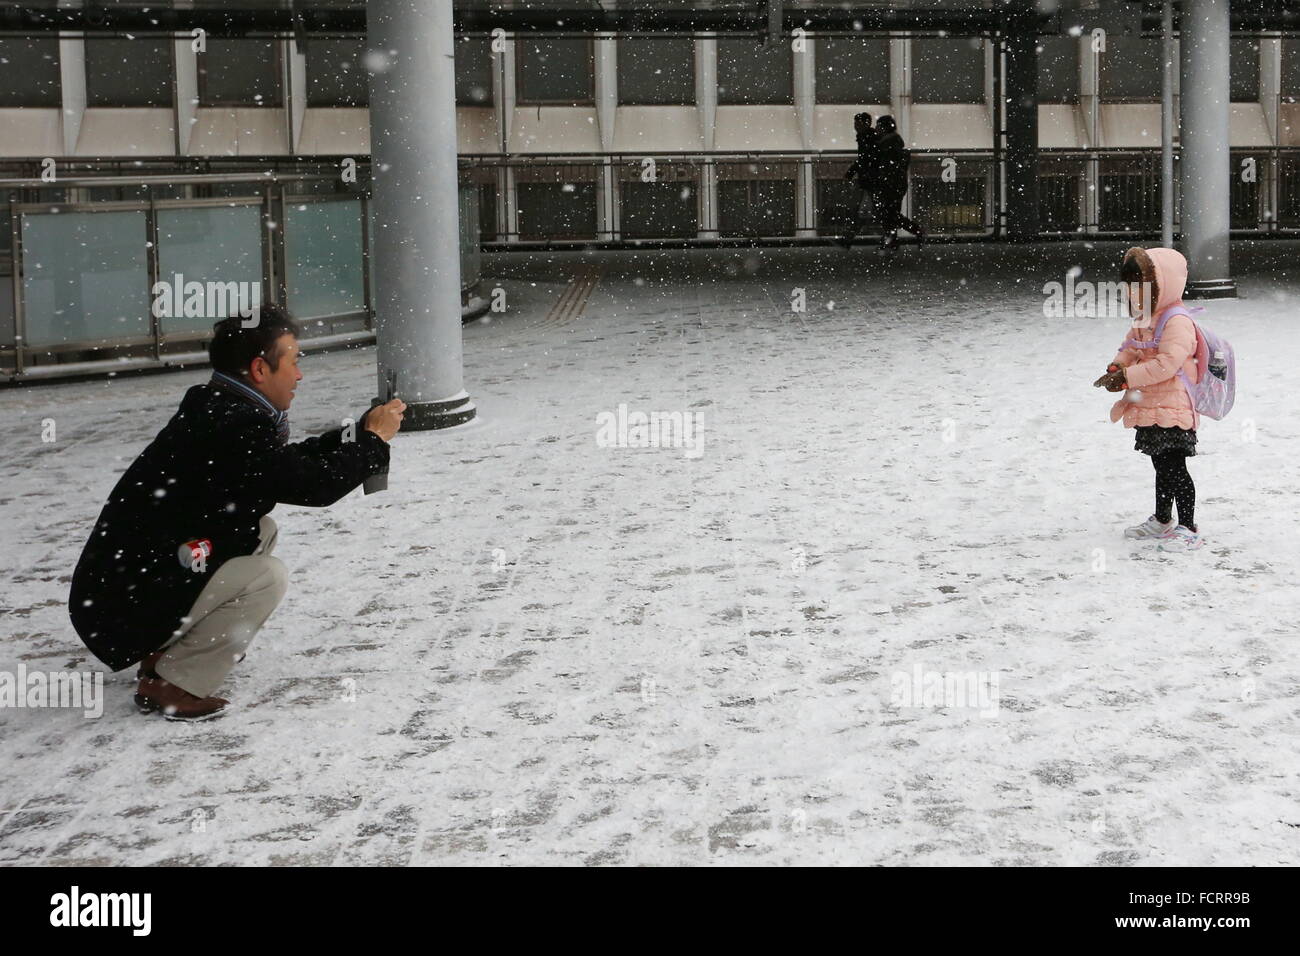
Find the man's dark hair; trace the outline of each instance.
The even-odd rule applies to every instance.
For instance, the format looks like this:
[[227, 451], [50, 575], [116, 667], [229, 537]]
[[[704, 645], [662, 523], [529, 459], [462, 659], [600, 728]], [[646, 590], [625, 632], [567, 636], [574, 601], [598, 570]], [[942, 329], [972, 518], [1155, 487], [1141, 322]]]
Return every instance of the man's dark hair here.
[[237, 315], [221, 320], [214, 325], [214, 336], [208, 348], [211, 365], [214, 370], [233, 377], [239, 377], [247, 371], [252, 361], [259, 356], [265, 359], [273, 371], [278, 369], [280, 350], [277, 343], [286, 333], [298, 338], [300, 334], [299, 327], [283, 307], [275, 304], [265, 304], [255, 313], [256, 323], [250, 327], [245, 327], [253, 318], [246, 319]]

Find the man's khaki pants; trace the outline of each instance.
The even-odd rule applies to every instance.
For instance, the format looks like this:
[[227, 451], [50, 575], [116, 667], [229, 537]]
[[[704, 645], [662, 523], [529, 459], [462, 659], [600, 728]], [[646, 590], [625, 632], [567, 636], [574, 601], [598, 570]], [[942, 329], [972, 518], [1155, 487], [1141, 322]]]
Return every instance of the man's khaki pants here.
[[277, 526], [269, 516], [262, 516], [259, 527], [260, 543], [252, 555], [234, 557], [223, 564], [205, 586], [182, 624], [180, 636], [171, 643], [157, 665], [156, 672], [165, 680], [198, 697], [212, 696], [244, 653], [261, 627], [283, 598], [287, 587], [287, 569], [281, 560], [270, 555], [277, 537]]

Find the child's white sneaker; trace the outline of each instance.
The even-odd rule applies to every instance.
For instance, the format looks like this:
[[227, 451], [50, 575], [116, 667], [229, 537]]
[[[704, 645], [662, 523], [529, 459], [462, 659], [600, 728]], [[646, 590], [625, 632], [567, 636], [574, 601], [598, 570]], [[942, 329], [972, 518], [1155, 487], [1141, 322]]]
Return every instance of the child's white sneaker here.
[[1154, 514], [1143, 523], [1126, 529], [1124, 533], [1124, 538], [1135, 539], [1164, 539], [1169, 538], [1176, 528], [1172, 519], [1168, 522], [1160, 522]]
[[1201, 535], [1182, 525], [1177, 525], [1169, 536], [1161, 540], [1158, 546], [1159, 550], [1169, 552], [1181, 552], [1197, 550], [1203, 546], [1203, 539]]

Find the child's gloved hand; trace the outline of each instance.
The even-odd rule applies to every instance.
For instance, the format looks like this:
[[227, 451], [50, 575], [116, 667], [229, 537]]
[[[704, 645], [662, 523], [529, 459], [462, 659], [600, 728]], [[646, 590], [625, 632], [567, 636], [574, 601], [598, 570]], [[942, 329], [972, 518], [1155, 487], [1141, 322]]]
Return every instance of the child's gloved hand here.
[[1093, 383], [1095, 387], [1105, 387], [1108, 392], [1118, 392], [1127, 389], [1124, 368], [1111, 364], [1108, 368], [1107, 373], [1099, 378]]

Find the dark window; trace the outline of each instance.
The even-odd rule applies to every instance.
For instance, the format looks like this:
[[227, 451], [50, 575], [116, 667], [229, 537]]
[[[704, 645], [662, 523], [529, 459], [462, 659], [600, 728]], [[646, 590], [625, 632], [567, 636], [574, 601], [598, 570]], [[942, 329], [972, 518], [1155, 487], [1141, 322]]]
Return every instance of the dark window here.
[[307, 103], [308, 107], [365, 107], [368, 103], [368, 77], [365, 60], [367, 48], [364, 37], [333, 38], [313, 37], [308, 40], [306, 51]]
[[1230, 39], [1230, 102], [1258, 102], [1260, 97], [1259, 39], [1251, 37]]
[[1282, 43], [1282, 55], [1281, 92], [1283, 98], [1291, 102], [1300, 102], [1300, 38], [1283, 38]]
[[795, 185], [794, 180], [765, 179], [761, 180], [732, 180], [719, 182], [719, 222], [721, 234], [725, 236], [775, 237], [793, 235], [795, 228]]
[[985, 56], [982, 38], [977, 37], [951, 39], [932, 39], [918, 38], [911, 41], [912, 62], [911, 67], [913, 100], [917, 103], [982, 103], [985, 98]]
[[[818, 178], [817, 183], [817, 228], [819, 235], [844, 235], [854, 220], [856, 212], [863, 198], [863, 192], [853, 183], [837, 175], [830, 178]], [[863, 222], [868, 231], [871, 227], [869, 222]]]
[[1161, 98], [1162, 52], [1162, 41], [1157, 37], [1115, 36], [1107, 35], [1105, 51], [1100, 53], [1100, 92], [1103, 99], [1114, 101], [1157, 101]]
[[1102, 230], [1124, 231], [1158, 229], [1161, 221], [1161, 176], [1158, 168], [1147, 164], [1148, 168], [1131, 171], [1103, 172], [1100, 182], [1101, 187], [1099, 207]]
[[1039, 176], [1038, 183], [1040, 229], [1045, 232], [1077, 232], [1081, 226], [1080, 207], [1080, 178], [1076, 176], [1060, 175]]
[[206, 52], [200, 53], [198, 59], [198, 81], [200, 106], [232, 106], [245, 107], [262, 106], [279, 107], [282, 103], [281, 95], [279, 41], [255, 39], [233, 39], [209, 37], [206, 42]]
[[625, 238], [694, 238], [698, 230], [698, 207], [694, 183], [689, 181], [667, 182], [648, 182], [630, 181], [622, 184], [620, 212], [620, 233]]
[[691, 105], [695, 104], [695, 43], [690, 37], [637, 37], [619, 39], [617, 49], [617, 77], [619, 103], [629, 105]]
[[518, 37], [516, 43], [517, 101], [521, 104], [587, 105], [594, 103], [593, 55], [592, 41], [584, 38], [536, 38]]
[[0, 107], [61, 107], [61, 85], [59, 43], [57, 37], [0, 37]]
[[[1258, 180], [1251, 182], [1243, 182], [1240, 175], [1240, 157], [1234, 156], [1234, 166], [1238, 174], [1231, 177], [1229, 193], [1230, 201], [1230, 229], [1256, 229], [1260, 227], [1259, 206], [1260, 193]], [[1256, 162], [1260, 161], [1262, 157], [1256, 157]]]
[[85, 41], [86, 93], [88, 107], [174, 107], [172, 40], [165, 38], [142, 37], [134, 39], [88, 36]]
[[890, 43], [887, 39], [842, 37], [823, 37], [815, 40], [816, 98], [819, 103], [836, 104], [882, 104], [890, 102]]
[[1071, 36], [1039, 37], [1038, 45], [1038, 102], [1048, 104], [1077, 103], [1079, 95], [1079, 39]]
[[497, 241], [497, 188], [495, 183], [486, 182], [478, 184], [479, 204], [479, 237], [482, 242]]
[[588, 182], [564, 183], [521, 183], [517, 185], [519, 230], [520, 236], [525, 239], [571, 239], [594, 238], [596, 231], [596, 185]]
[[750, 37], [730, 37], [717, 39], [718, 102], [725, 105], [746, 104], [793, 104], [792, 48], [788, 42], [779, 42], [763, 47]]
[[491, 40], [486, 37], [465, 37], [457, 39], [454, 46], [456, 104], [467, 106], [491, 106], [493, 102], [493, 70], [497, 60], [491, 51]]
[[913, 181], [913, 218], [931, 232], [955, 233], [984, 231], [987, 220], [985, 208], [987, 179], [982, 176], [959, 176], [955, 181], [946, 183], [937, 177], [915, 177]]
[[1278, 220], [1281, 224], [1293, 227], [1300, 226], [1300, 158], [1292, 158], [1284, 155], [1279, 161], [1279, 207]]

